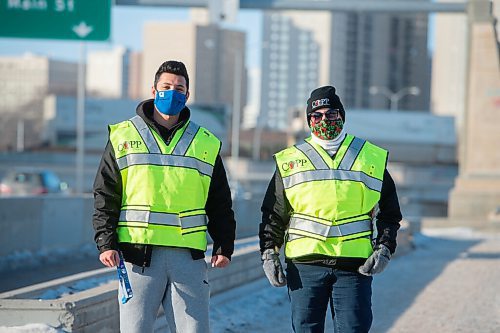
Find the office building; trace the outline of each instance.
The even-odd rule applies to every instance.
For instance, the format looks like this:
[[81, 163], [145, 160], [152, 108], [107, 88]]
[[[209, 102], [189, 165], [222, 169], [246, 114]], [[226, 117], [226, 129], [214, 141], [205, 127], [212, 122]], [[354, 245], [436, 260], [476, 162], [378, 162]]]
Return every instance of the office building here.
[[[159, 66], [166, 60], [176, 60], [181, 61], [187, 66], [190, 82], [190, 93], [189, 102], [193, 103], [211, 105], [226, 105], [232, 110], [233, 101], [239, 96], [240, 113], [246, 103], [247, 75], [245, 69], [245, 32], [220, 28], [216, 25], [202, 25], [185, 22], [155, 23], [146, 23], [144, 29], [142, 67], [142, 98], [150, 98], [154, 76]], [[240, 91], [234, 91], [239, 85]]]
[[142, 83], [142, 52], [134, 52], [136, 51], [130, 53], [129, 62], [129, 75], [128, 94], [128, 98], [137, 100], [142, 98], [142, 91], [141, 87]]
[[321, 31], [325, 26], [328, 33], [329, 21], [329, 14], [315, 13], [299, 13], [289, 11], [284, 13], [270, 12], [264, 14], [261, 85], [261, 115], [257, 121], [263, 122], [262, 127], [268, 127], [273, 129], [284, 130], [289, 126], [291, 109], [298, 106], [304, 106], [310, 91], [321, 84], [327, 84], [328, 70], [324, 71], [320, 65], [329, 66], [328, 57], [324, 47], [328, 45]]
[[86, 86], [87, 94], [92, 97], [111, 98], [123, 98], [127, 97], [129, 85], [129, 67], [130, 51], [123, 47], [116, 47], [111, 50], [102, 50], [89, 52], [87, 58]]
[[289, 123], [291, 109], [305, 109], [305, 103], [311, 90], [319, 86], [330, 84], [335, 86], [346, 108], [365, 108], [388, 109], [394, 106], [386, 96], [370, 94], [370, 87], [377, 87], [396, 92], [409, 87], [418, 87], [419, 96], [405, 96], [398, 100], [397, 108], [401, 110], [429, 110], [430, 72], [430, 60], [427, 50], [427, 16], [422, 14], [318, 13], [307, 13], [288, 11], [283, 13], [271, 12], [264, 14], [262, 62], [261, 109], [266, 117], [265, 126], [277, 129], [286, 129]]
[[31, 108], [35, 107], [35, 104], [43, 100], [46, 94], [53, 93], [64, 95], [72, 95], [76, 94], [77, 84], [77, 64], [63, 61], [54, 60], [47, 57], [31, 54], [25, 54], [22, 56], [16, 56], [0, 57], [0, 97], [0, 113], [9, 112], [14, 112], [19, 113], [20, 109]]
[[253, 68], [248, 70], [248, 104], [245, 106], [243, 115], [242, 124], [242, 128], [246, 129], [255, 128], [259, 119], [260, 115], [260, 100], [261, 72], [260, 68]]
[[[346, 108], [361, 108], [411, 110], [429, 110], [430, 72], [430, 59], [427, 49], [427, 31], [428, 27], [426, 14], [335, 13], [332, 15], [330, 80], [336, 87]], [[402, 96], [395, 106], [388, 96], [381, 94], [370, 95], [370, 87], [374, 87], [394, 94], [410, 87], [417, 87], [420, 93], [416, 96], [410, 95]]]
[[51, 59], [45, 56], [30, 54], [19, 56], [0, 57], [0, 146], [0, 150], [10, 149], [19, 146], [18, 142], [22, 141], [23, 149], [40, 145], [40, 115], [43, 109], [43, 100], [47, 94], [76, 95], [77, 85], [77, 64], [68, 62]]

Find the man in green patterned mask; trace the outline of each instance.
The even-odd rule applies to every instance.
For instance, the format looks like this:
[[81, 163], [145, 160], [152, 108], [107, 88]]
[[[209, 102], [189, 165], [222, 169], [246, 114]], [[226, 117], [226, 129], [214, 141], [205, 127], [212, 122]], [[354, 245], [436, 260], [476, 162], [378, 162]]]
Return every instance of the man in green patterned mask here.
[[[326, 310], [330, 306], [336, 332], [349, 333], [369, 333], [373, 317], [371, 306], [372, 276], [381, 273], [387, 266], [396, 248], [397, 229], [402, 218], [394, 181], [386, 169], [388, 152], [364, 139], [344, 132], [345, 112], [334, 86], [323, 86], [312, 91], [306, 107], [307, 122], [311, 130], [311, 136], [275, 154], [276, 171], [268, 186], [262, 205], [262, 222], [259, 230], [261, 257], [264, 271], [271, 285], [278, 287], [287, 286], [291, 304], [292, 326], [294, 332], [324, 332]], [[279, 255], [282, 247], [286, 264], [286, 275], [283, 271]], [[372, 220], [376, 216], [376, 226]]]
[[307, 102], [307, 107], [306, 111], [308, 124], [311, 129], [312, 139], [314, 141], [328, 151], [335, 146], [337, 148], [345, 137], [343, 129], [345, 121], [345, 112], [339, 97], [336, 93], [335, 87], [329, 86], [325, 86], [317, 89], [312, 92], [310, 97]]

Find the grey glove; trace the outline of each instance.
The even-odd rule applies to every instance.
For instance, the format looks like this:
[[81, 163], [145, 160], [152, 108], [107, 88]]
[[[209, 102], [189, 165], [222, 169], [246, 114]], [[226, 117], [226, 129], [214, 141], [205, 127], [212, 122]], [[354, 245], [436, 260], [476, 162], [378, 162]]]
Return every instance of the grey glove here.
[[390, 250], [384, 245], [378, 245], [372, 254], [358, 270], [362, 275], [370, 276], [375, 274], [380, 273], [384, 270], [389, 263], [391, 256]]
[[262, 260], [263, 269], [267, 278], [271, 284], [275, 287], [282, 287], [286, 285], [287, 281], [282, 268], [281, 262], [279, 258], [279, 254], [273, 249], [266, 249], [263, 253], [261, 258]]

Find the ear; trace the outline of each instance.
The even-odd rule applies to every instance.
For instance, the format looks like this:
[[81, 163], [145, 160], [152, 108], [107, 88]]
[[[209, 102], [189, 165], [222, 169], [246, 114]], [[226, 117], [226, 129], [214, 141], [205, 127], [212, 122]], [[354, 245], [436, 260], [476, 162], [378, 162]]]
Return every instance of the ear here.
[[151, 93], [153, 100], [155, 98], [156, 92], [155, 88], [153, 85], [151, 88]]
[[188, 90], [186, 93], [186, 103], [188, 101], [190, 94]]

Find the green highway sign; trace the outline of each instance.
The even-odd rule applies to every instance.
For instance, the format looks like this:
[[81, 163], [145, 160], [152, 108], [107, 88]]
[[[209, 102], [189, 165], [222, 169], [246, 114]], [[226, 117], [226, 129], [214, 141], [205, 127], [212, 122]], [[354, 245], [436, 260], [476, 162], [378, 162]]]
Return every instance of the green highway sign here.
[[0, 37], [31, 38], [77, 40], [109, 40], [110, 30], [111, 0], [0, 0]]

